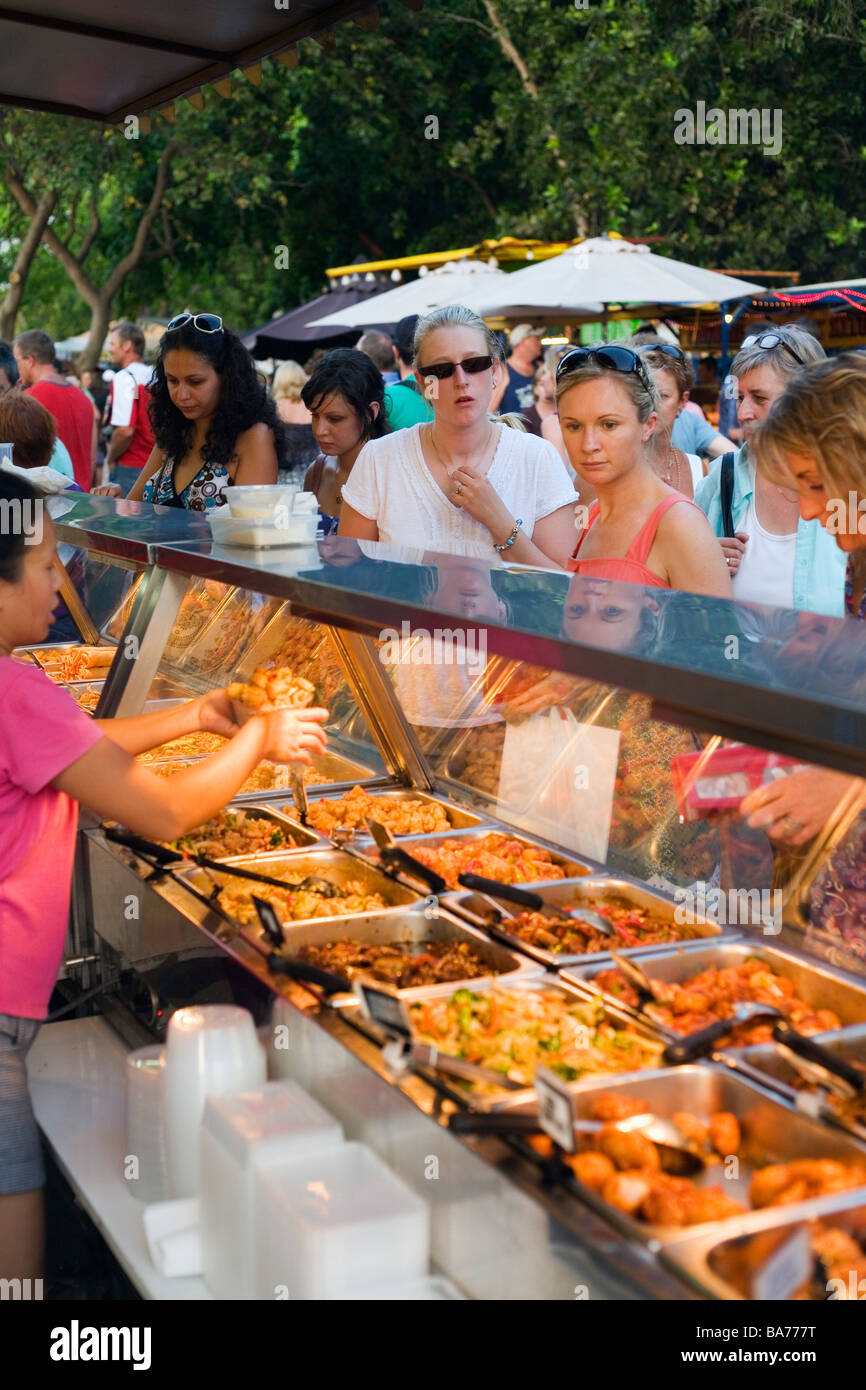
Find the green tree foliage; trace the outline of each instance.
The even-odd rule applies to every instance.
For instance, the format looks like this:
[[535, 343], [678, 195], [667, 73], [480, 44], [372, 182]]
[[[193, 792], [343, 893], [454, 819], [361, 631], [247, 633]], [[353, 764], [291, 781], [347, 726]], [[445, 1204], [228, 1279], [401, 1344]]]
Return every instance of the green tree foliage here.
[[[0, 281], [7, 280], [28, 221], [9, 192], [8, 169], [15, 168], [34, 199], [53, 189], [58, 199], [50, 227], [79, 254], [90, 279], [101, 286], [130, 249], [168, 140], [177, 143], [162, 204], [140, 261], [116, 289], [113, 314], [170, 313], [185, 305], [216, 310], [241, 328], [255, 325], [320, 291], [328, 265], [465, 245], [496, 234], [564, 238], [616, 230], [626, 235], [662, 237], [659, 251], [700, 264], [738, 269], [798, 268], [806, 280], [851, 276], [862, 270], [866, 16], [854, 0], [618, 0], [548, 0], [428, 0], [418, 15], [392, 2], [374, 33], [341, 25], [332, 53], [305, 41], [296, 71], [267, 62], [261, 88], [236, 78], [230, 102], [208, 90], [202, 113], [180, 102], [174, 126], [155, 118], [152, 133], [133, 139], [78, 122], [20, 112], [6, 112], [0, 134], [0, 160], [7, 186], [0, 194]], [[674, 142], [675, 112], [701, 102], [722, 108], [781, 110], [783, 139], [778, 157], [765, 155], [760, 145], [688, 145]], [[88, 312], [63, 266], [43, 242], [27, 277], [18, 326], [42, 324], [57, 335], [81, 330]]]

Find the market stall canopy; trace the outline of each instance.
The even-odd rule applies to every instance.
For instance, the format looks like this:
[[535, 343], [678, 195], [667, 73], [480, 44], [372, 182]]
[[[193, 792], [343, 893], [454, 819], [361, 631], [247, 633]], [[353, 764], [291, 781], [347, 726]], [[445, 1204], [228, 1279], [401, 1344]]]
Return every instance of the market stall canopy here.
[[447, 304], [463, 304], [466, 296], [483, 283], [486, 288], [496, 286], [496, 293], [507, 294], [508, 276], [491, 263], [477, 260], [462, 260], [448, 262], [410, 282], [388, 291], [374, 302], [364, 301], [351, 308], [334, 313], [314, 322], [313, 326], [368, 326], [384, 317], [396, 323], [405, 316], [415, 314], [421, 315]]
[[[197, 93], [204, 84], [216, 84], [222, 95], [230, 95], [229, 74], [238, 69], [255, 84], [261, 81], [261, 59], [273, 55], [288, 66], [297, 66], [296, 42], [310, 36], [325, 47], [333, 46], [331, 27], [349, 19], [368, 29], [376, 26], [379, 11], [366, 0], [276, 0], [272, 3], [252, 4], [228, 0], [149, 0], [146, 4], [118, 6], [115, 0], [28, 0], [27, 8], [0, 8], [0, 104], [119, 123], [127, 116], [160, 108], [171, 120], [173, 100]], [[423, 0], [404, 0], [410, 9], [420, 9]]]
[[[356, 305], [371, 306], [368, 301], [384, 299], [383, 286], [359, 284], [326, 293], [242, 337], [243, 343], [256, 359], [275, 358], [285, 360], [306, 356], [316, 347], [352, 346], [359, 335], [359, 330], [330, 326], [317, 326], [324, 314], [336, 305], [341, 312], [327, 316], [338, 319]], [[381, 315], [370, 319], [370, 323], [389, 333], [398, 320]]]
[[480, 313], [530, 321], [541, 319], [585, 318], [597, 314], [602, 306], [633, 306], [645, 315], [654, 306], [678, 305], [713, 306], [760, 292], [762, 286], [652, 253], [646, 246], [612, 236], [585, 240], [553, 258], [512, 273], [502, 284], [479, 283], [466, 302]]

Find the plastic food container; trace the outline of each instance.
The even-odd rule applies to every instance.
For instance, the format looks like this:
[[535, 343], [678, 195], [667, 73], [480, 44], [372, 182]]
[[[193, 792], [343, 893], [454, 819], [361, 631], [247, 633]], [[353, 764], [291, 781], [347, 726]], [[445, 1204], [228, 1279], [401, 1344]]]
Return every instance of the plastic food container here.
[[230, 488], [226, 490], [226, 502], [231, 517], [239, 518], [273, 521], [279, 521], [278, 508], [286, 515], [291, 515], [298, 489], [290, 485], [251, 485]]
[[256, 1216], [255, 1295], [259, 1299], [336, 1299], [364, 1288], [397, 1285], [427, 1276], [430, 1238], [428, 1207], [363, 1144], [347, 1143], [338, 1147], [275, 1164], [255, 1166]]
[[285, 515], [279, 524], [273, 520], [271, 515], [252, 518], [225, 515], [211, 511], [207, 516], [214, 541], [225, 545], [249, 548], [273, 548], [293, 546], [309, 546], [314, 543], [318, 527], [318, 514]]
[[258, 1088], [207, 1099], [200, 1134], [200, 1194], [203, 1270], [205, 1281], [217, 1299], [253, 1299], [254, 1227], [254, 1164], [262, 1168], [318, 1150], [336, 1147], [343, 1142], [342, 1126], [295, 1081], [271, 1081]]

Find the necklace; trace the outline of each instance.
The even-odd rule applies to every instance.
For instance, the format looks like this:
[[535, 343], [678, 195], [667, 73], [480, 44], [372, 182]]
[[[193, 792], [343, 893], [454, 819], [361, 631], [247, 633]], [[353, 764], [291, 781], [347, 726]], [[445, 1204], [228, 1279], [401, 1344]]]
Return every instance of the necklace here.
[[668, 456], [667, 464], [662, 466], [660, 475], [665, 483], [678, 491], [682, 490], [678, 487], [680, 475], [680, 458], [677, 450], [671, 449]]

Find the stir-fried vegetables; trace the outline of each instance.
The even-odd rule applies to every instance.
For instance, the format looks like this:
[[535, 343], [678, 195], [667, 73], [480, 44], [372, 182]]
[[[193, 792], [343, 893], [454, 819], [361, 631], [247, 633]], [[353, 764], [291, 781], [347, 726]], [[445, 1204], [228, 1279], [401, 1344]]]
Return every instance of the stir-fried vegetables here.
[[414, 1030], [420, 1041], [432, 1043], [445, 1052], [491, 1068], [522, 1084], [531, 1085], [539, 1062], [569, 1081], [586, 1075], [625, 1071], [659, 1065], [663, 1044], [643, 1038], [636, 1029], [609, 1018], [603, 1004], [578, 1000], [555, 987], [533, 990], [496, 988], [480, 993], [461, 988], [447, 999], [413, 1003], [409, 1008]]

